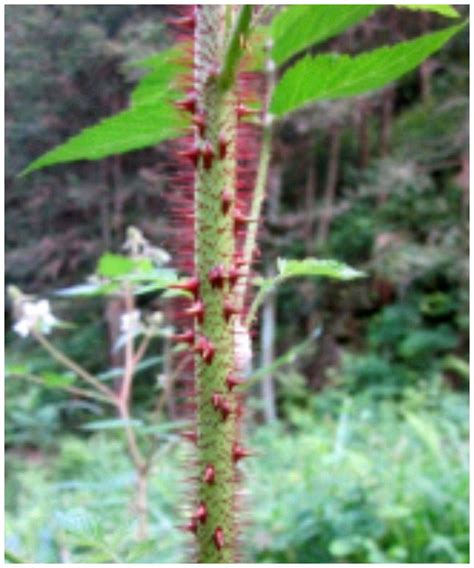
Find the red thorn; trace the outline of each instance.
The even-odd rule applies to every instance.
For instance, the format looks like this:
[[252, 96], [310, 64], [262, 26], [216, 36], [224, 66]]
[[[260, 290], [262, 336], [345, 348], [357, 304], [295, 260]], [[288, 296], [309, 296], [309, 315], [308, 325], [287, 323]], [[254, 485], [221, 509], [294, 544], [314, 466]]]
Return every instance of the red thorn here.
[[189, 523], [183, 527], [184, 529], [185, 530], [194, 534], [197, 534], [198, 525], [197, 523], [197, 519], [193, 517], [192, 517]]
[[226, 383], [229, 391], [231, 392], [234, 388], [240, 386], [238, 385], [244, 384], [244, 381], [241, 379], [232, 375], [228, 375], [226, 379]]
[[188, 441], [192, 443], [196, 444], [198, 439], [197, 437], [197, 433], [193, 431], [185, 431], [181, 433], [181, 436]]
[[188, 159], [193, 163], [194, 167], [197, 167], [197, 165], [201, 152], [200, 148], [193, 146], [191, 149], [179, 152], [178, 151], [178, 155], [184, 158]]
[[185, 16], [187, 17], [175, 18], [168, 18], [165, 20], [168, 25], [179, 27], [185, 30], [194, 31], [196, 21], [194, 16]]
[[208, 273], [208, 278], [212, 288], [223, 288], [225, 276], [223, 266], [219, 265], [210, 270]]
[[224, 546], [224, 533], [221, 527], [217, 527], [214, 532], [213, 536], [213, 540], [216, 548], [217, 550], [221, 550]]
[[208, 515], [207, 508], [205, 504], [206, 503], [201, 502], [196, 512], [197, 513], [194, 513], [192, 517], [202, 524], [205, 524]]
[[229, 143], [224, 133], [220, 133], [218, 141], [219, 151], [219, 156], [221, 160], [225, 158], [227, 153], [227, 147]]
[[225, 421], [231, 412], [231, 407], [228, 401], [220, 394], [214, 393], [211, 400], [214, 407], [217, 411], [221, 412], [223, 419]]
[[185, 314], [190, 315], [197, 318], [200, 324], [201, 323], [202, 323], [204, 318], [205, 308], [204, 310], [204, 305], [201, 300], [197, 300], [197, 301], [193, 303], [190, 307], [185, 310], [184, 311]]
[[206, 128], [206, 122], [203, 114], [199, 114], [192, 119], [193, 124], [196, 126], [201, 137], [203, 136]]
[[172, 341], [184, 343], [188, 343], [189, 345], [193, 345], [195, 340], [195, 335], [194, 331], [190, 330], [187, 331], [183, 333], [171, 336]]
[[233, 304], [228, 301], [224, 301], [224, 309], [223, 311], [225, 320], [228, 322], [231, 317], [240, 313], [240, 310], [233, 305]]
[[252, 114], [255, 114], [259, 111], [250, 108], [240, 103], [237, 107], [237, 115], [238, 119], [239, 119]]
[[211, 465], [207, 465], [204, 472], [203, 479], [204, 482], [209, 484], [213, 484], [215, 480], [215, 470], [214, 466]]
[[245, 260], [241, 254], [235, 254], [234, 257], [234, 263], [236, 266], [237, 267], [241, 267], [247, 264]]
[[230, 208], [232, 201], [232, 196], [231, 192], [227, 189], [224, 189], [224, 190], [221, 195], [221, 200], [222, 212], [224, 215], [227, 214]]
[[233, 286], [236, 284], [238, 279], [244, 275], [241, 270], [234, 266], [233, 266], [229, 269], [228, 273], [228, 277], [230, 285]]
[[199, 293], [200, 284], [198, 278], [192, 277], [187, 280], [187, 281], [174, 284], [170, 285], [170, 288], [182, 290], [191, 292], [196, 299]]
[[249, 451], [243, 448], [243, 447], [236, 443], [234, 443], [232, 452], [232, 456], [234, 463], [236, 463], [241, 460], [241, 459], [246, 458], [252, 455]]
[[195, 92], [191, 92], [191, 93], [181, 100], [175, 102], [175, 105], [178, 109], [194, 114], [196, 110], [197, 96]]
[[207, 338], [203, 336], [199, 338], [199, 339], [195, 347], [195, 352], [199, 353], [205, 363], [210, 364], [212, 363], [215, 353], [215, 348], [212, 342], [207, 339]]
[[214, 158], [214, 151], [210, 143], [206, 141], [202, 148], [201, 152], [203, 159], [203, 166], [205, 170], [209, 170], [212, 166], [212, 165]]

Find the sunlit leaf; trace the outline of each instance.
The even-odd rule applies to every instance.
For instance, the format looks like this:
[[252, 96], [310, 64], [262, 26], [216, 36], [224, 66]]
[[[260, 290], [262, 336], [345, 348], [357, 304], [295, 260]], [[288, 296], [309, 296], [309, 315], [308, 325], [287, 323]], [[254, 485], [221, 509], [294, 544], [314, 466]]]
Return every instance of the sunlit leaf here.
[[440, 4], [432, 5], [425, 4], [419, 5], [410, 5], [403, 4], [399, 5], [396, 5], [397, 8], [402, 9], [406, 9], [414, 11], [421, 11], [432, 12], [448, 18], [459, 18], [460, 16], [459, 12], [454, 8], [450, 5], [444, 5]]
[[299, 61], [285, 73], [276, 88], [272, 99], [271, 110], [275, 115], [281, 116], [308, 103], [322, 100], [343, 98], [358, 95], [381, 88], [418, 66], [421, 62], [444, 45], [449, 39], [467, 24], [463, 23], [392, 46], [386, 46], [355, 56], [332, 54], [326, 54], [313, 57], [308, 55]]
[[82, 160], [98, 160], [109, 156], [156, 145], [165, 140], [181, 136], [188, 120], [175, 108], [173, 101], [180, 97], [181, 93], [176, 79], [184, 67], [178, 62], [181, 48], [177, 47], [160, 53], [136, 64], [153, 70], [142, 79], [132, 93], [130, 107], [115, 115], [102, 120], [97, 124], [86, 128], [65, 142], [44, 154], [30, 164], [22, 173], [23, 175], [48, 166]]
[[313, 5], [296, 5], [285, 8], [274, 18], [271, 27], [271, 34], [273, 41], [272, 57], [277, 64], [281, 64], [296, 53], [311, 45], [321, 42], [341, 33], [348, 28], [367, 18], [377, 9], [377, 5]]

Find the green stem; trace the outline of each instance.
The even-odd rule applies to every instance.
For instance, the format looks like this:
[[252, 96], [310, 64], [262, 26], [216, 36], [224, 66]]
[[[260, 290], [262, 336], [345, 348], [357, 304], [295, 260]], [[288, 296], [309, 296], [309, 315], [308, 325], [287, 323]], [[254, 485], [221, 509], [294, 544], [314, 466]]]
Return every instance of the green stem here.
[[[233, 318], [225, 317], [225, 301], [232, 297], [229, 285], [213, 288], [209, 280], [209, 271], [218, 266], [228, 269], [232, 266], [235, 247], [233, 205], [225, 212], [222, 206], [222, 193], [227, 191], [235, 202], [237, 99], [233, 80], [240, 50], [236, 43], [249, 19], [250, 7], [244, 7], [239, 13], [225, 58], [224, 73], [224, 91], [215, 75], [216, 64], [223, 61], [229, 32], [226, 26], [226, 7], [221, 5], [200, 5], [197, 10], [195, 57], [202, 64], [197, 67], [195, 83], [198, 100], [198, 109], [206, 118], [205, 140], [214, 150], [214, 159], [208, 168], [200, 161], [195, 178], [196, 248], [196, 270], [200, 285], [200, 299], [205, 307], [203, 321], [195, 323], [196, 336], [209, 342], [214, 346], [215, 354], [212, 360], [206, 362], [202, 356], [196, 356], [198, 481], [198, 507], [204, 503], [207, 515], [197, 528], [197, 560], [201, 563], [229, 563], [235, 561], [236, 532], [235, 509], [235, 493], [236, 473], [233, 458], [233, 446], [237, 433], [236, 417], [237, 401], [234, 393], [228, 391], [226, 380], [234, 369]], [[215, 406], [213, 398], [216, 394], [222, 396], [232, 411], [226, 417]], [[204, 474], [209, 465], [215, 473], [213, 483], [205, 481]], [[226, 139], [226, 156], [219, 156], [219, 142]], [[196, 133], [196, 144], [202, 143], [201, 137]], [[216, 534], [222, 536], [216, 545]]]
[[248, 5], [243, 5], [240, 9], [234, 28], [231, 35], [227, 50], [224, 57], [221, 75], [219, 81], [220, 88], [224, 91], [229, 89], [234, 84], [237, 69], [239, 61], [244, 51], [244, 47], [250, 30], [250, 25], [252, 17], [252, 6]]
[[106, 397], [114, 401], [116, 397], [112, 390], [103, 384], [95, 377], [59, 350], [51, 343], [46, 338], [43, 334], [36, 330], [32, 330], [33, 337], [49, 352], [52, 357], [64, 366], [72, 371], [81, 378], [103, 394]]

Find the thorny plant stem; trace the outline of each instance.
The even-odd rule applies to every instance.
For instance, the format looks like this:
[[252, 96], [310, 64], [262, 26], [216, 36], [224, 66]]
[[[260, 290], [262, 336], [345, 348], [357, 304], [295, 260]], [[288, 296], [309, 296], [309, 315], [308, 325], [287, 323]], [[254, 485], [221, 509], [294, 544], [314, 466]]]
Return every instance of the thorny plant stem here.
[[111, 400], [116, 400], [116, 395], [110, 388], [103, 384], [95, 377], [71, 359], [49, 342], [42, 333], [34, 329], [31, 332], [34, 337], [45, 349], [56, 360], [64, 366], [72, 371], [81, 378], [103, 394], [106, 397]]

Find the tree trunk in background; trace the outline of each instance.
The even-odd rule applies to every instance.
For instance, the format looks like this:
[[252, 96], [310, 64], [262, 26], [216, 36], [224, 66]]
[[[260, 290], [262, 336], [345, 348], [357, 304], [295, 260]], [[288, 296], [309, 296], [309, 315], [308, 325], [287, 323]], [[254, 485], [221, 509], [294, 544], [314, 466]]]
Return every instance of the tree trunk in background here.
[[339, 125], [333, 125], [330, 130], [330, 141], [329, 160], [324, 191], [324, 196], [323, 209], [318, 228], [317, 245], [318, 250], [323, 247], [327, 239], [329, 233], [333, 212], [336, 191], [338, 179], [340, 155], [341, 137], [341, 131]]
[[101, 195], [99, 207], [100, 207], [101, 225], [101, 229], [103, 245], [103, 250], [106, 251], [110, 250], [112, 245], [111, 225], [110, 204], [110, 190], [107, 178], [107, 164], [103, 160], [100, 164], [102, 182], [99, 191]]
[[[275, 350], [276, 306], [276, 295], [270, 294], [262, 306], [260, 343], [261, 349], [261, 358], [260, 363], [262, 367], [270, 366], [274, 360]], [[275, 219], [278, 217], [282, 182], [282, 168], [280, 163], [275, 163], [270, 166], [268, 186], [269, 185], [268, 193], [269, 197], [268, 202], [268, 215], [269, 219]], [[273, 374], [268, 374], [263, 379], [261, 383], [261, 392], [265, 422], [269, 423], [277, 419], [274, 381]], [[266, 276], [272, 276], [272, 269], [266, 269]], [[274, 260], [272, 257], [269, 262], [273, 264]]]
[[365, 169], [368, 164], [370, 156], [369, 145], [369, 125], [370, 109], [368, 101], [364, 100], [359, 103], [358, 112], [358, 125], [357, 132], [359, 152], [359, 158], [358, 160], [360, 169]]
[[384, 91], [382, 97], [382, 110], [380, 134], [380, 156], [382, 157], [387, 156], [390, 150], [390, 141], [393, 121], [394, 99], [395, 92], [392, 86]]
[[312, 145], [305, 190], [305, 197], [304, 201], [306, 217], [305, 222], [305, 228], [304, 232], [305, 238], [305, 248], [307, 256], [312, 256], [314, 252], [314, 219], [313, 214], [315, 207], [315, 201], [317, 190], [317, 171], [315, 153], [315, 149]]

